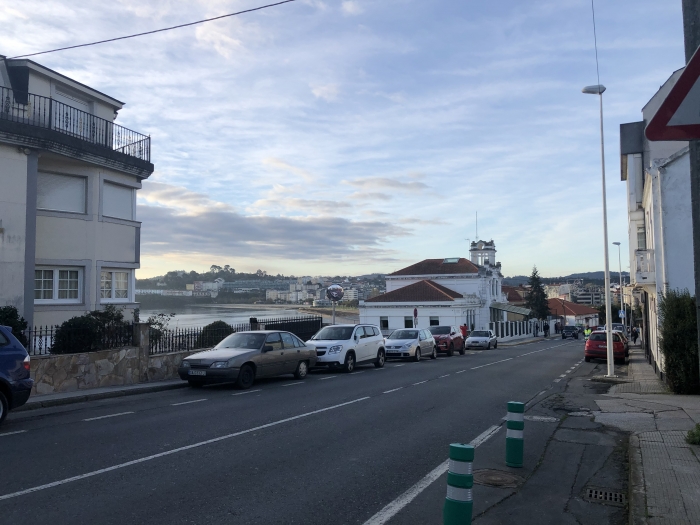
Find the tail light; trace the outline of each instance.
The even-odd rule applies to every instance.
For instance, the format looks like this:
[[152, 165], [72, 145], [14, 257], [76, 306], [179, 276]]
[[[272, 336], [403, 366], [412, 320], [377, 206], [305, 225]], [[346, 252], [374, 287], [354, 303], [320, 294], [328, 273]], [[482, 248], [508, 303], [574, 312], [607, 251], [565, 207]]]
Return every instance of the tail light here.
[[30, 371], [30, 356], [26, 356], [24, 360], [23, 361], [23, 368], [28, 371]]

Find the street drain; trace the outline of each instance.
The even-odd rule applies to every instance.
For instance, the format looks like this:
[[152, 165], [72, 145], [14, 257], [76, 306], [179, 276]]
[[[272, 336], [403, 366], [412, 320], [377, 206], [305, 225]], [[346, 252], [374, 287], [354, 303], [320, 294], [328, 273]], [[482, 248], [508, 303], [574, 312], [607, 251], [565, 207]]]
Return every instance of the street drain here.
[[586, 495], [583, 499], [593, 502], [617, 506], [625, 506], [626, 500], [626, 495], [622, 492], [602, 488], [588, 487], [586, 490]]
[[525, 481], [522, 477], [503, 471], [488, 469], [481, 469], [473, 472], [474, 483], [491, 487], [506, 488], [517, 488]]

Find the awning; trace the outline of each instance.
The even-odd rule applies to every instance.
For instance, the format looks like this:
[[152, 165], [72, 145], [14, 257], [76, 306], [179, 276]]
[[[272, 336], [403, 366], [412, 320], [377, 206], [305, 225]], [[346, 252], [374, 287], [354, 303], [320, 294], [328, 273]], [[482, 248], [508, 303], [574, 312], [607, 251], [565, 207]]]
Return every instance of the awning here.
[[523, 307], [516, 306], [505, 303], [494, 302], [490, 304], [490, 308], [522, 315], [527, 316], [533, 315], [533, 310]]

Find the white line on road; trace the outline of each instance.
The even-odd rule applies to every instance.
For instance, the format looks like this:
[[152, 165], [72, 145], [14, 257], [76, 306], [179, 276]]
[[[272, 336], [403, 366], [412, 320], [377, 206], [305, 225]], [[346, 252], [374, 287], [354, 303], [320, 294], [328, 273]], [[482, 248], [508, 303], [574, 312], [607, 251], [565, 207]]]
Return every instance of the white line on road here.
[[489, 366], [507, 361], [511, 360], [514, 358], [510, 358], [491, 363], [486, 364], [471, 368], [471, 370], [473, 370]]
[[403, 364], [397, 364], [393, 366], [395, 367], [401, 367], [405, 365], [405, 363]]
[[171, 404], [171, 406], [177, 406], [195, 403], [196, 403], [208, 400], [204, 398], [202, 399], [200, 399], [182, 402]]
[[116, 417], [124, 415], [132, 414], [135, 412], [131, 411], [130, 412], [126, 412], [113, 414], [102, 416], [84, 419], [82, 420], [85, 421], [91, 421], [103, 419], [108, 418]]
[[12, 435], [28, 432], [25, 430], [21, 430], [19, 431], [8, 432], [0, 434], [0, 437]]
[[[364, 523], [364, 525], [382, 525], [386, 523], [418, 496], [422, 492], [447, 471], [449, 466], [449, 460], [446, 460], [431, 471], [424, 477], [393, 501], [386, 506]], [[470, 444], [476, 448], [483, 443], [496, 433], [500, 428], [500, 426], [492, 426], [473, 440]]]
[[383, 394], [385, 394], [397, 391], [403, 389], [403, 387], [401, 387], [393, 389], [383, 392]]
[[538, 392], [538, 396], [541, 395], [545, 394], [546, 392], [546, 390], [541, 391], [539, 394]]
[[352, 375], [360, 374], [365, 372], [367, 371], [362, 370], [364, 371], [358, 371], [352, 372]]
[[558, 377], [562, 378], [566, 377], [566, 374], [563, 374]]
[[456, 374], [458, 374], [466, 372], [466, 370], [459, 370], [461, 371], [457, 371]]
[[114, 471], [123, 468], [139, 464], [156, 459], [230, 439], [254, 432], [283, 424], [289, 422], [332, 410], [370, 399], [370, 395], [354, 400], [297, 415], [241, 431], [200, 442], [130, 461], [50, 483], [8, 494], [0, 495], [0, 501], [12, 499], [17, 497], [47, 489]]
[[561, 378], [557, 378], [559, 379], [555, 379], [554, 382], [557, 383], [561, 381]]
[[291, 386], [300, 385], [304, 383], [302, 382], [295, 382], [293, 383], [292, 383], [281, 385], [283, 387], [287, 387]]
[[444, 378], [449, 376], [451, 374], [444, 374], [446, 375], [439, 376], [438, 379], [440, 378]]
[[258, 392], [262, 391], [260, 390], [262, 389], [255, 389], [257, 390], [252, 390], [241, 392], [235, 393], [231, 395], [235, 396], [242, 395]]
[[339, 376], [326, 376], [328, 377], [319, 378], [319, 380], [326, 380], [336, 378]]
[[428, 382], [428, 380], [423, 380], [425, 381], [416, 382], [418, 383], [413, 383], [413, 386], [422, 384]]

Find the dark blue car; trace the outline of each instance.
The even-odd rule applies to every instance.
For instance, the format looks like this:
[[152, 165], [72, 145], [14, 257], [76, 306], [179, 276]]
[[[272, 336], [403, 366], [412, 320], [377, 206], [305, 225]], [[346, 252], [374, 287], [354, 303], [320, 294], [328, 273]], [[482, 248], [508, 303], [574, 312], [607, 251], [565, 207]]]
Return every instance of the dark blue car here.
[[10, 328], [0, 325], [0, 425], [9, 411], [26, 403], [29, 398], [33, 384], [33, 380], [30, 376], [30, 357], [22, 344], [12, 333]]

